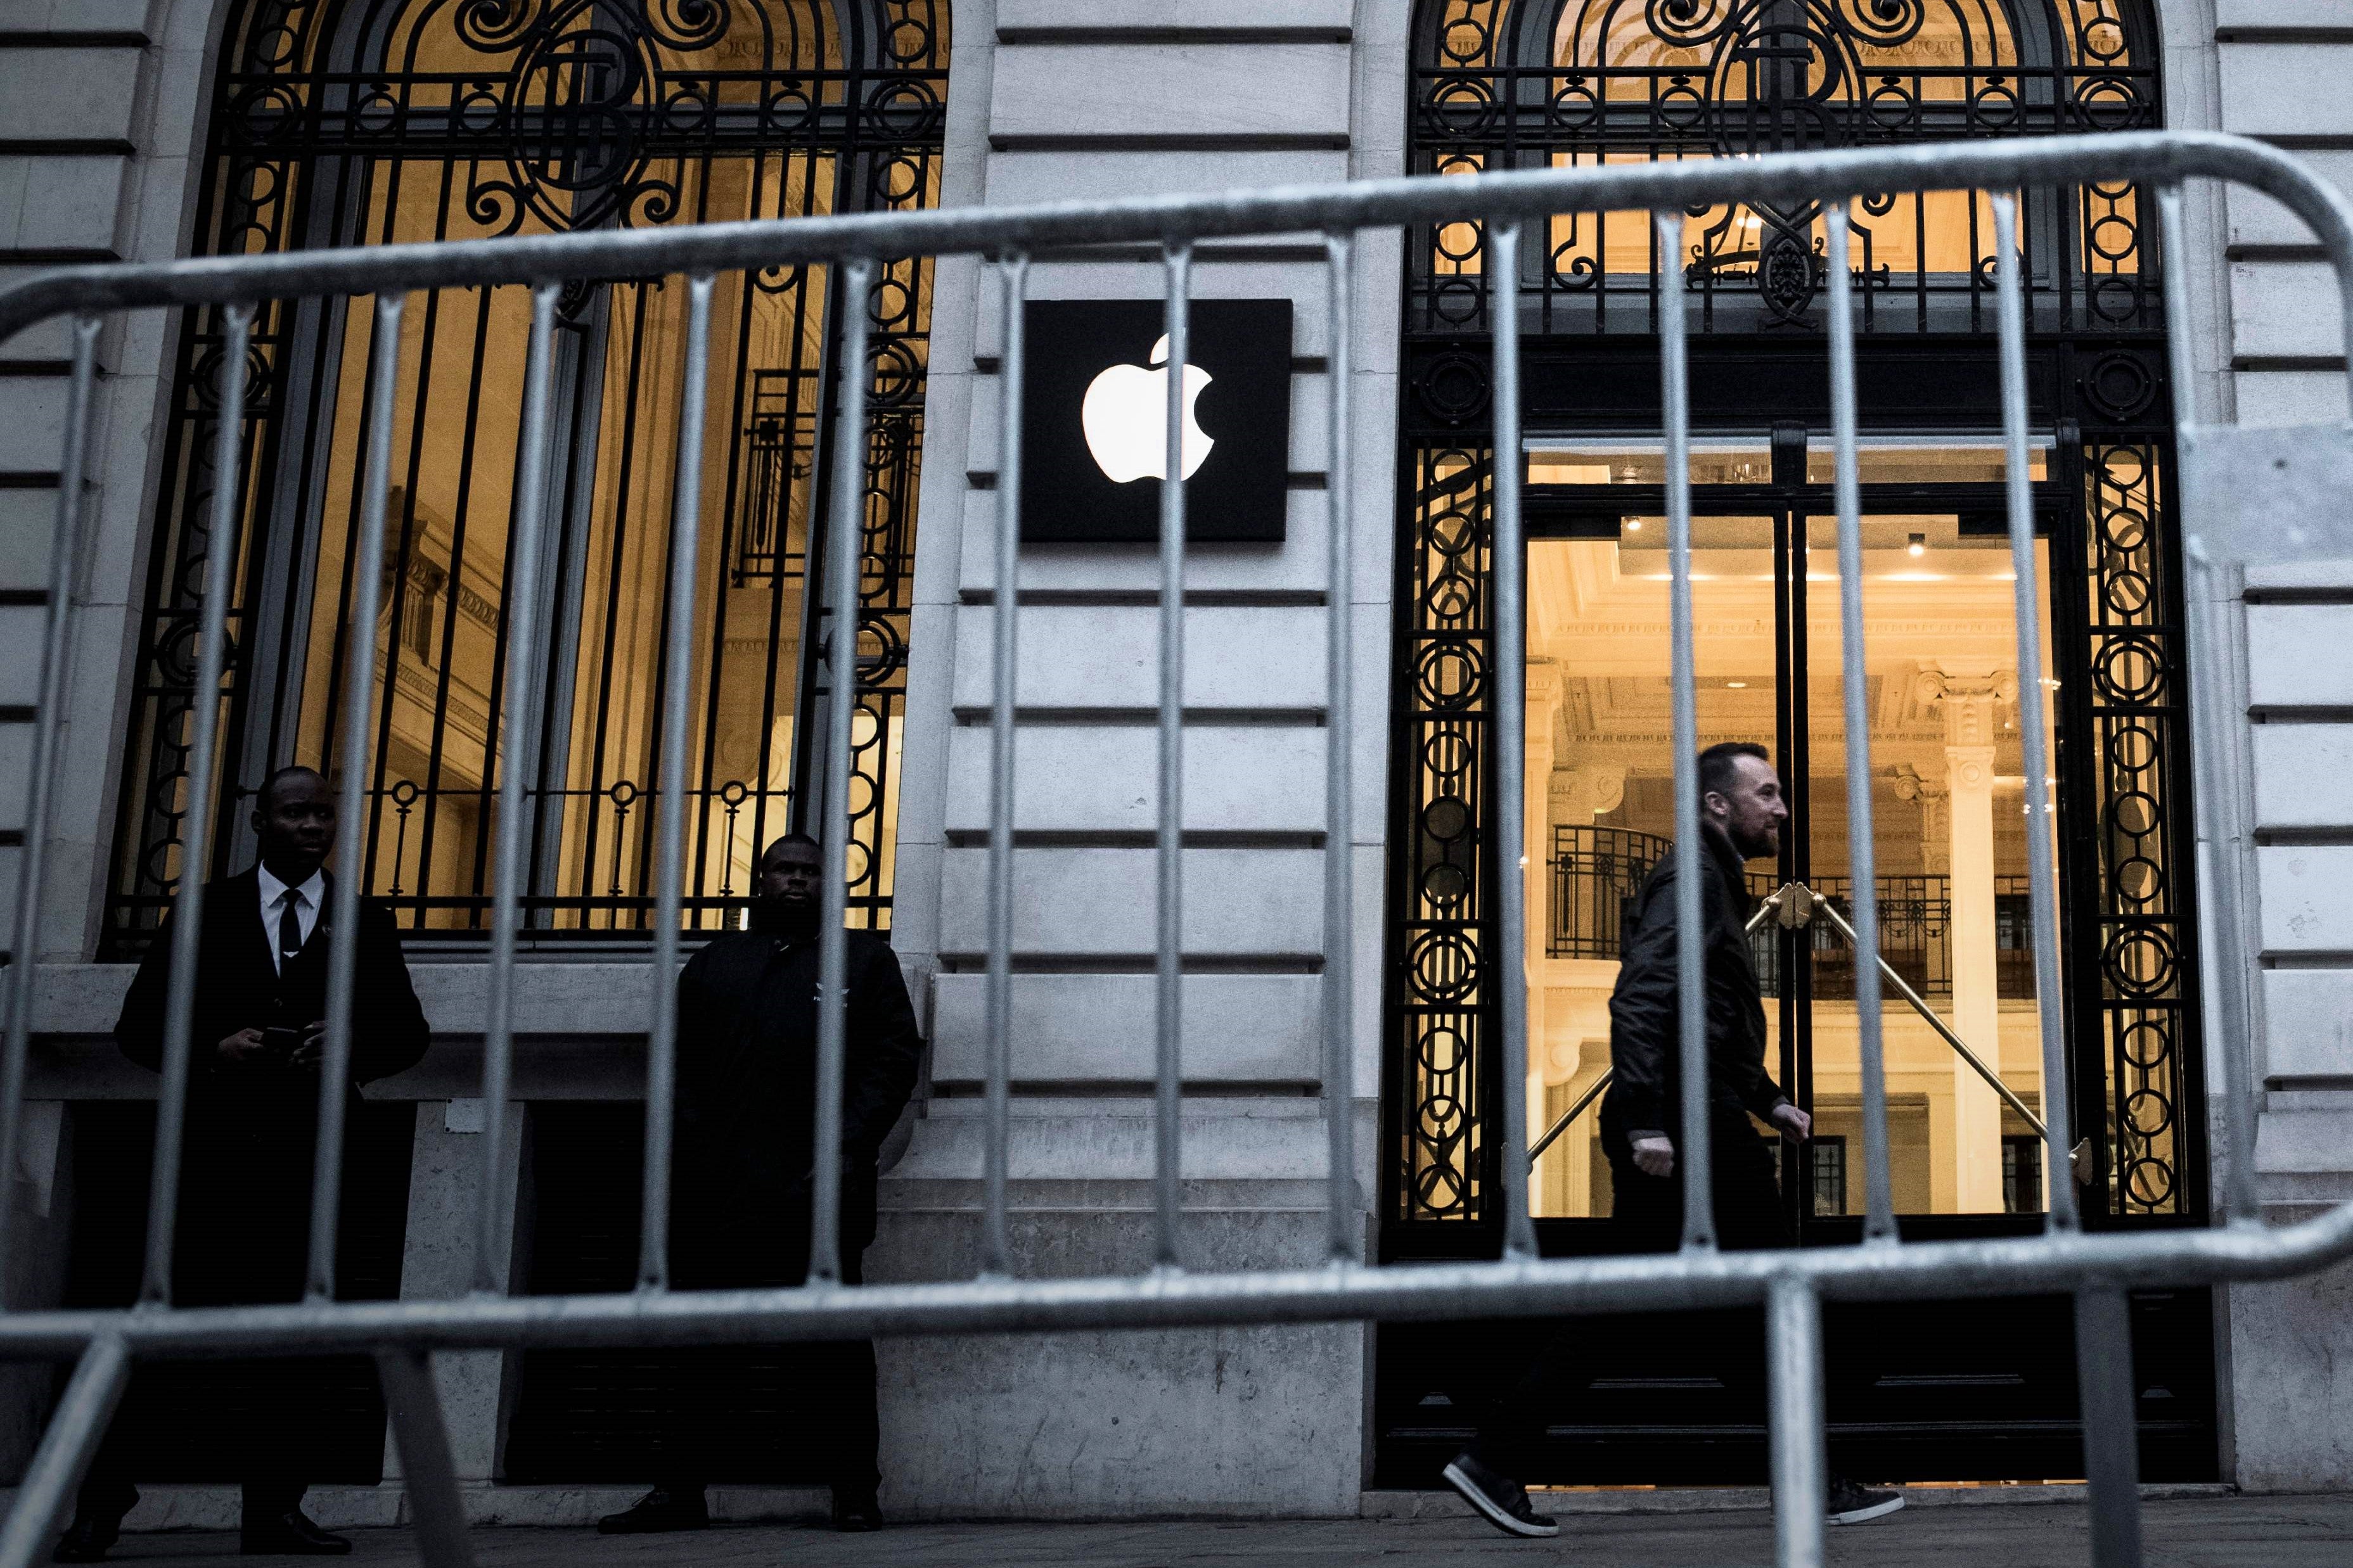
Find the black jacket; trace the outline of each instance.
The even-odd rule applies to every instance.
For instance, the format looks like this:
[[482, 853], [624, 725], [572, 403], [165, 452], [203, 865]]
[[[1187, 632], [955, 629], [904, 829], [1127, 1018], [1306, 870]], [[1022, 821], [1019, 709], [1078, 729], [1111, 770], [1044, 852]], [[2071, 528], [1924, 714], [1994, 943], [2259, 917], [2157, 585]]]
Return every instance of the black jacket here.
[[[332, 905], [323, 909], [308, 942], [280, 973], [262, 922], [258, 877], [251, 871], [206, 885], [198, 949], [175, 1273], [175, 1297], [185, 1304], [257, 1303], [300, 1299], [304, 1269], [320, 1079], [316, 1068], [224, 1064], [215, 1049], [220, 1040], [245, 1028], [301, 1028], [325, 1016]], [[429, 1028], [411, 985], [392, 915], [380, 905], [361, 901], [354, 999], [347, 1175], [371, 1159], [375, 1141], [391, 1140], [387, 1158], [403, 1155], [414, 1112], [408, 1106], [357, 1106], [357, 1085], [413, 1067], [429, 1044]], [[160, 1070], [174, 920], [166, 918], [128, 989], [114, 1033], [124, 1056], [152, 1070]]]
[[[213, 1047], [243, 1028], [301, 1027], [325, 1017], [332, 892], [303, 949], [280, 975], [262, 921], [258, 874], [250, 870], [206, 886], [191, 1041], [191, 1099], [268, 1097], [300, 1083], [315, 1102], [317, 1077], [311, 1069], [224, 1068]], [[353, 1087], [406, 1069], [422, 1059], [430, 1032], [410, 982], [392, 915], [383, 906], [364, 899], [360, 903], [351, 1079]], [[126, 1058], [159, 1072], [176, 912], [160, 927], [124, 998], [114, 1033]]]
[[[1621, 1152], [1630, 1134], [1654, 1130], [1680, 1139], [1682, 1123], [1675, 881], [1680, 852], [1672, 848], [1650, 872], [1628, 917], [1622, 942], [1624, 957], [1610, 1001], [1613, 1080], [1602, 1110], [1605, 1145]], [[1712, 1105], [1718, 1121], [1747, 1112], [1765, 1119], [1786, 1098], [1766, 1068], [1767, 1033], [1761, 990], [1745, 926], [1751, 911], [1743, 861], [1722, 831], [1704, 825], [1703, 927], [1706, 943], [1707, 1037]]]
[[[755, 930], [729, 932], [712, 941], [683, 967], [679, 984], [675, 1227], [691, 1248], [697, 1237], [765, 1237], [805, 1232], [814, 1148], [818, 943]], [[844, 1247], [852, 1252], [871, 1240], [877, 1150], [902, 1113], [915, 1085], [923, 1044], [898, 960], [886, 942], [862, 931], [848, 933], [842, 1146]], [[702, 1271], [682, 1258], [683, 1284], [700, 1284]]]

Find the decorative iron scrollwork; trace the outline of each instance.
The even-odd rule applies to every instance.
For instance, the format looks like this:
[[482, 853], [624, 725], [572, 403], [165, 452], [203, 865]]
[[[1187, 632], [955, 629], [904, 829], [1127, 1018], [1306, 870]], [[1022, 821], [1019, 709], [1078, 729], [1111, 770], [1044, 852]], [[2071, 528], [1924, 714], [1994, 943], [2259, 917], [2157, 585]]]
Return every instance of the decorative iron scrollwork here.
[[[2052, 134], [2149, 127], [2158, 119], [2155, 21], [2137, 0], [1431, 0], [1418, 22], [1411, 166], [1436, 173], [1717, 157], [1935, 139]], [[1981, 268], [1991, 225], [1968, 221], [1960, 197], [1903, 195], [1863, 202], [1853, 218], [1854, 268], [1868, 330], [1975, 331], [1989, 294]], [[2032, 307], [2043, 324], [2152, 328], [2161, 308], [2132, 189], [2094, 187], [2030, 205]], [[1757, 205], [1692, 213], [1683, 247], [1703, 331], [1807, 326], [1820, 290], [1820, 208]], [[1640, 215], [1567, 215], [1554, 220], [1547, 263], [1512, 281], [1544, 330], [1651, 331], [1654, 263]], [[1483, 322], [1488, 279], [1478, 226], [1460, 223], [1426, 232], [1413, 257], [1411, 329], [1441, 332]], [[1753, 300], [1757, 316], [1725, 310]]]
[[2160, 531], [2159, 448], [2146, 441], [2085, 447], [2089, 757], [2095, 829], [2086, 853], [2097, 896], [2097, 1049], [2105, 1065], [2109, 1206], [2123, 1215], [2184, 1213], [2182, 1173], [2191, 1131], [2181, 1125], [2193, 998], [2188, 956], [2186, 864], [2189, 851], [2178, 806], [2187, 760], [2179, 625]]
[[[206, 254], [245, 254], [323, 245], [922, 206], [936, 198], [949, 39], [946, 6], [928, 0], [236, 0], [225, 9], [195, 247]], [[697, 710], [689, 906], [706, 925], [743, 881], [742, 846], [786, 826], [798, 610], [784, 611], [804, 574], [833, 318], [828, 269], [791, 267], [722, 285], [712, 395], [736, 405], [712, 421], [735, 440], [712, 460], [723, 584]], [[394, 523], [400, 593], [387, 595], [386, 685], [436, 717], [410, 738], [419, 778], [377, 781], [378, 848], [369, 884], [415, 923], [474, 926], [487, 904], [479, 755], [496, 720], [496, 690], [456, 692], [447, 677], [453, 641], [503, 639], [496, 555], [514, 440], [465, 405], [490, 346], [519, 362], [521, 319], [482, 290], [435, 295], [410, 311], [411, 330], [474, 346], [432, 384], [433, 350], [403, 374], [419, 432], [432, 416], [466, 430], [463, 468], [481, 473], [475, 513], [427, 540], [412, 493]], [[250, 349], [243, 556], [253, 563], [234, 606], [220, 853], [234, 855], [238, 792], [293, 752], [317, 718], [276, 689], [332, 684], [274, 628], [311, 625], [317, 646], [338, 637], [332, 573], [314, 605], [301, 552], [346, 521], [317, 469], [342, 441], [368, 345], [332, 308], [275, 303], [258, 312]], [[181, 335], [109, 913], [110, 950], [142, 943], [179, 878], [195, 609], [207, 552], [221, 326], [216, 311], [198, 310]], [[888, 923], [890, 816], [903, 693], [930, 300], [927, 264], [883, 262], [870, 297], [871, 408], [853, 765], [860, 774], [853, 918]], [[565, 650], [585, 686], [616, 681], [614, 644], [589, 626], [612, 581], [660, 574], [644, 542], [667, 513], [660, 496], [622, 492], [628, 475], [673, 472], [674, 454], [635, 451], [670, 393], [640, 374], [679, 296], [643, 279], [565, 284], [559, 325], [563, 515], [615, 518], [609, 557], [555, 557], [576, 617]], [[534, 872], [533, 916], [577, 926], [639, 926], [649, 905], [646, 758], [615, 752], [574, 779], [558, 768], [533, 794], [543, 813], [563, 816], [578, 877]], [[752, 696], [718, 697], [722, 668], [757, 670]], [[465, 770], [444, 764], [453, 747], [477, 749]]]

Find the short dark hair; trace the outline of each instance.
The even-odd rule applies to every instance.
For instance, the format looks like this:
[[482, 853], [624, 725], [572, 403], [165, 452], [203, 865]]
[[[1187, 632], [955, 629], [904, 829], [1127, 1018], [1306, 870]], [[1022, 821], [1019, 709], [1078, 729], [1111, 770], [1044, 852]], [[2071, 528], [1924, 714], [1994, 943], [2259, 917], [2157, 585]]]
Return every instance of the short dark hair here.
[[759, 864], [764, 867], [777, 851], [787, 845], [805, 846], [822, 854], [822, 846], [816, 837], [804, 832], [794, 831], [784, 834], [771, 841], [762, 852]]
[[316, 769], [304, 764], [291, 764], [273, 771], [264, 780], [255, 793], [256, 808], [266, 812], [269, 807], [272, 795], [280, 784], [293, 777], [301, 776], [315, 779], [322, 785], [328, 783], [324, 775]]
[[1754, 757], [1770, 763], [1770, 753], [1764, 745], [1752, 742], [1723, 742], [1704, 749], [1698, 755], [1699, 793], [1703, 797], [1709, 793], [1722, 793], [1729, 789], [1734, 781], [1738, 757]]

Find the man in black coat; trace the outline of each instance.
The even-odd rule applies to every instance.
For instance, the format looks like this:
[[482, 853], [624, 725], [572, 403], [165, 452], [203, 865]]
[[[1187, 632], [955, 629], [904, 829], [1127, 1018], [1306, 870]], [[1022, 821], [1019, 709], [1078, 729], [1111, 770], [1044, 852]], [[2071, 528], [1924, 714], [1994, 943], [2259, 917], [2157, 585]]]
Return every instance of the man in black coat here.
[[[1778, 856], [1788, 811], [1778, 776], [1762, 745], [1737, 742], [1709, 746], [1698, 758], [1711, 1181], [1718, 1246], [1725, 1250], [1781, 1248], [1795, 1245], [1778, 1188], [1777, 1161], [1755, 1131], [1757, 1121], [1800, 1142], [1810, 1134], [1810, 1117], [1782, 1092], [1765, 1066], [1767, 1037], [1761, 987], [1746, 927], [1753, 908], [1746, 889], [1746, 861]], [[1611, 1168], [1614, 1216], [1645, 1251], [1674, 1251], [1682, 1244], [1683, 1187], [1676, 1145], [1682, 1135], [1682, 1078], [1676, 880], [1685, 856], [1677, 845], [1651, 868], [1621, 933], [1622, 963], [1610, 999], [1612, 1080], [1600, 1112], [1600, 1142]], [[1482, 1426], [1477, 1440], [1445, 1468], [1445, 1479], [1489, 1521], [1514, 1536], [1551, 1536], [1558, 1526], [1533, 1510], [1523, 1487], [1509, 1478], [1543, 1438], [1549, 1393], [1582, 1345], [1573, 1328], [1560, 1334]], [[1862, 1522], [1903, 1507], [1901, 1495], [1832, 1478], [1827, 1509], [1833, 1523]], [[1765, 1384], [1761, 1336], [1715, 1349], [1725, 1386], [1762, 1404]]]
[[[716, 937], [684, 966], [679, 981], [676, 1158], [673, 1163], [672, 1278], [681, 1289], [801, 1285], [807, 1276], [814, 1162], [821, 854], [815, 839], [794, 834], [771, 843], [763, 858], [748, 929]], [[913, 1094], [923, 1045], [894, 952], [874, 933], [848, 931], [842, 1112], [839, 1254], [844, 1282], [860, 1283], [862, 1252], [875, 1236], [878, 1152]], [[631, 1509], [599, 1521], [604, 1533], [641, 1533], [699, 1528], [708, 1524], [703, 1466], [733, 1419], [729, 1355], [700, 1351], [683, 1358], [663, 1447], [672, 1473]], [[875, 1362], [871, 1341], [808, 1344], [805, 1374], [835, 1426], [825, 1442], [837, 1530], [880, 1528]]]
[[[328, 782], [313, 769], [291, 766], [271, 774], [258, 793], [252, 822], [259, 841], [259, 865], [205, 888], [174, 1254], [174, 1302], [199, 1306], [300, 1301], [303, 1293], [329, 964], [331, 876], [322, 868], [336, 836], [336, 807]], [[219, 1439], [240, 1454], [244, 1476], [242, 1547], [247, 1553], [343, 1554], [351, 1542], [320, 1530], [301, 1510], [315, 1413], [303, 1363], [277, 1359], [224, 1368]], [[393, 918], [380, 904], [360, 903], [350, 1095], [358, 1106], [357, 1085], [414, 1066], [426, 1052], [429, 1029], [411, 985]], [[75, 1520], [57, 1550], [58, 1562], [100, 1561], [138, 1495], [111, 1444], [102, 1447], [79, 1496]], [[140, 1066], [160, 1071], [174, 922], [166, 918], [127, 993], [115, 1031], [120, 1049]]]

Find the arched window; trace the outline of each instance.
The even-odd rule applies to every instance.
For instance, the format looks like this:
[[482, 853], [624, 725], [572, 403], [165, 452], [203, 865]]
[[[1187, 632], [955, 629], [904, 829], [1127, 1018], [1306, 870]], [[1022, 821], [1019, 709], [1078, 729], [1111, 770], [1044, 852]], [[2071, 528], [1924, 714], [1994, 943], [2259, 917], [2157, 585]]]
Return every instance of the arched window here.
[[[334, 765], [345, 620], [357, 572], [384, 581], [365, 886], [411, 926], [465, 931], [485, 926], [497, 769], [525, 769], [535, 812], [528, 920], [559, 932], [641, 929], [652, 901], [650, 826], [685, 299], [660, 280], [578, 285], [564, 295], [556, 362], [557, 430], [543, 517], [513, 514], [528, 293], [522, 288], [441, 289], [412, 300], [402, 327], [390, 521], [384, 560], [353, 562], [373, 312], [337, 300], [268, 306], [253, 339], [222, 803], [221, 870], [249, 855], [242, 796], [279, 764]], [[936, 198], [948, 40], [945, 5], [918, 0], [242, 0], [229, 7], [203, 165], [195, 250], [227, 254], [922, 206]], [[809, 594], [809, 519], [822, 515], [839, 313], [866, 308], [874, 322], [862, 617], [858, 636], [852, 909], [886, 925], [931, 280], [927, 265], [883, 268], [867, 300], [846, 302], [822, 266], [721, 278], [715, 303], [703, 531], [688, 810], [689, 910], [705, 926], [746, 889], [757, 846], [798, 820], [813, 752], [829, 631]], [[108, 924], [118, 949], [150, 931], [178, 876], [196, 605], [207, 533], [219, 319], [195, 310], [180, 331]], [[521, 527], [543, 531], [547, 703], [529, 733], [501, 731], [509, 545]]]
[[[1808, 685], [1836, 679], [1806, 595], [1825, 558], [1827, 377], [1821, 319], [1827, 268], [1846, 265], [1855, 289], [1864, 436], [1883, 453], [1865, 472], [1865, 510], [1894, 555], [1990, 548], [2000, 530], [1989, 209], [1984, 197], [1936, 192], [1859, 201], [1850, 254], [1831, 258], [1818, 205], [1691, 209], [1669, 256], [1644, 213], [1556, 216], [1521, 249], [1518, 277], [1493, 275], [1480, 224], [1438, 225], [1409, 237], [1403, 317], [1390, 884], [1387, 1211], [1401, 1247], [1418, 1222], [1492, 1222], [1499, 1113], [1493, 812], [1498, 768], [1540, 765], [1491, 752], [1491, 670], [1525, 656], [1558, 691], [1562, 757], [1549, 761], [1552, 817], [1531, 826], [1530, 930], [1570, 908], [1590, 916], [1551, 930], [1553, 956], [1614, 963], [1617, 899], [1637, 884], [1664, 825], [1644, 815], [1663, 784], [1663, 687], [1586, 650], [1640, 644], [1651, 612], [1628, 584], [1654, 571], [1662, 482], [1657, 340], [1662, 269], [1684, 277], [1698, 496], [1728, 574], [1761, 585], [1743, 615], [1757, 637], [1723, 679], [1723, 731], [1775, 744], [1805, 818], [1809, 759], [1836, 756], [1836, 719]], [[2026, 194], [2021, 238], [2029, 288], [2035, 501], [2049, 551], [2044, 605], [2055, 696], [2072, 1089], [2094, 1182], [2085, 1205], [2112, 1217], [2195, 1215], [2204, 1205], [2190, 855], [2160, 261], [2137, 187], [2097, 184]], [[2149, 129], [2160, 123], [2156, 19], [2147, 0], [1424, 0], [1416, 12], [1408, 112], [1409, 167], [1434, 174], [1747, 156], [1768, 152]], [[1831, 1083], [1837, 957], [1786, 939], [1765, 960], [1793, 1073]], [[1489, 620], [1490, 500], [1497, 461], [1522, 463], [1532, 548], [1529, 647], [1496, 647]], [[1525, 453], [1493, 451], [1487, 339], [1505, 308], [1522, 330]], [[1987, 1121], [1965, 1171], [1946, 1160], [1919, 1212], [1999, 1212], [2002, 1145]], [[1952, 955], [1950, 870], [1924, 854], [1912, 883], [1879, 891], [1915, 909], [1919, 965]], [[1885, 760], [1910, 745], [1942, 776], [1945, 709], [1890, 702]], [[1987, 977], [2022, 926], [2006, 869], [1978, 890]], [[1531, 1090], [1569, 1105], [1608, 1066], [1566, 1037], [1553, 1044], [1572, 1063]], [[1786, 850], [1778, 876], [1831, 889], [1841, 876], [1839, 833], [1821, 827], [1818, 858]], [[1606, 1171], [1563, 1173], [1556, 1215], [1599, 1213]], [[1981, 1033], [2020, 1002], [2017, 975], [1975, 987]], [[1903, 774], [1903, 821], [1931, 821], [1943, 786]], [[1563, 614], [1546, 635], [1541, 551], [1561, 566]], [[1875, 647], [1928, 635], [1894, 621]]]
[[[1421, 11], [1412, 100], [1413, 168], [1434, 173], [1672, 161], [1913, 142], [2147, 129], [2158, 121], [2156, 36], [2150, 17], [2128, 0], [1440, 0]], [[1875, 198], [1856, 212], [1851, 258], [1867, 331], [1974, 331], [1987, 304], [1992, 225], [1982, 202], [1946, 193]], [[1818, 209], [1736, 205], [1689, 214], [1682, 250], [1700, 331], [1803, 325], [1822, 288], [1823, 239]], [[2142, 278], [2137, 199], [2129, 187], [2092, 187], [2031, 202], [2026, 239], [2039, 326], [2153, 327], [2159, 303]], [[1654, 331], [1655, 241], [1646, 214], [1561, 216], [1517, 283], [1531, 331]], [[1419, 331], [1461, 330], [1483, 324], [1488, 303], [1476, 225], [1433, 232], [1418, 252], [1410, 324]]]

